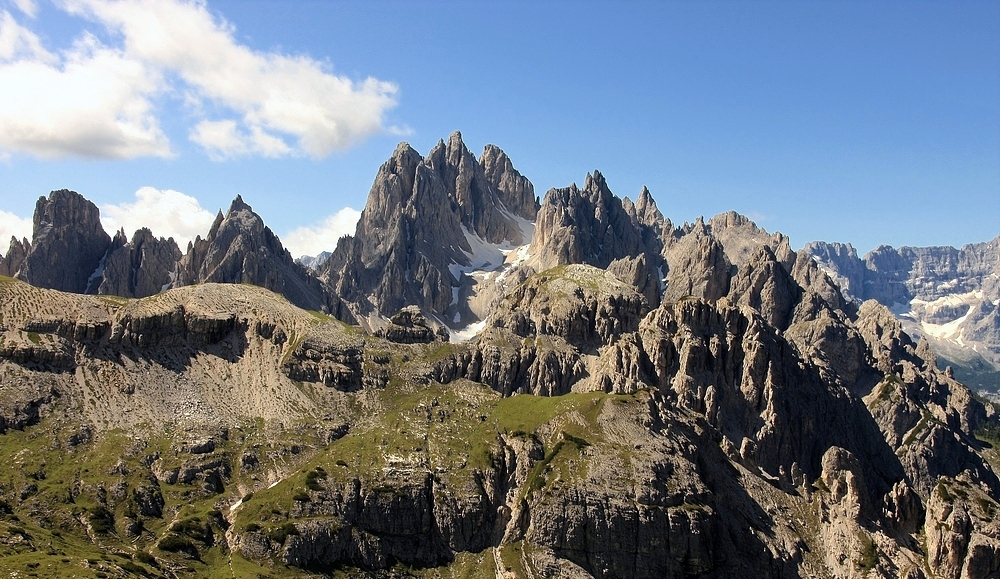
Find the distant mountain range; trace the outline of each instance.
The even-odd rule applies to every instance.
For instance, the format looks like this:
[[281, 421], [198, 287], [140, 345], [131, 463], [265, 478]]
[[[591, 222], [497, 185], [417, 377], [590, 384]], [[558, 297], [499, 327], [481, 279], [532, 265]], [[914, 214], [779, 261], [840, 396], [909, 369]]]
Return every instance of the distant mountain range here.
[[[437, 324], [461, 335], [472, 333], [506, 292], [533, 272], [564, 263], [585, 263], [608, 269], [639, 288], [651, 306], [706, 286], [710, 297], [725, 296], [729, 275], [706, 273], [725, 270], [725, 264], [742, 265], [752, 248], [766, 242], [787, 263], [792, 252], [782, 234], [769, 234], [735, 212], [678, 228], [661, 214], [645, 188], [634, 201], [613, 196], [599, 172], [587, 177], [583, 188], [552, 189], [541, 204], [530, 181], [518, 173], [502, 150], [490, 144], [477, 161], [456, 132], [423, 157], [404, 143], [379, 170], [354, 236], [345, 237], [331, 252], [294, 261], [262, 219], [238, 196], [224, 216], [221, 211], [204, 239], [199, 237], [182, 253], [172, 239], [156, 238], [147, 228], [135, 232], [130, 240], [122, 230], [111, 239], [100, 224], [98, 208], [74, 191], [55, 191], [36, 203], [32, 241], [13, 239], [0, 264], [0, 275], [9, 275], [43, 288], [144, 298], [169, 288], [205, 282], [249, 283], [277, 291], [302, 308], [327, 312], [373, 331], [387, 323], [388, 317], [406, 305], [416, 305]], [[1000, 237], [964, 247], [899, 248], [881, 246], [860, 259], [851, 244], [811, 242], [803, 248], [856, 305], [870, 298], [890, 308], [913, 338], [925, 338], [962, 381], [983, 392], [1000, 392]], [[706, 266], [702, 272], [690, 272], [695, 263]]]
[[501, 149], [488, 145], [477, 160], [456, 132], [423, 157], [404, 142], [380, 168], [354, 235], [344, 237], [323, 261], [297, 262], [240, 196], [185, 250], [145, 229], [107, 235], [94, 205], [72, 191], [55, 191], [37, 201], [32, 240], [14, 240], [0, 264], [0, 459], [10, 467], [0, 472], [0, 574], [45, 576], [682, 577], [978, 578], [1000, 574], [1000, 408], [955, 379], [975, 375], [988, 390], [988, 365], [997, 363], [998, 239], [961, 248], [879, 248], [861, 260], [849, 245], [813, 243], [801, 251], [734, 212], [677, 226], [661, 214], [647, 189], [632, 200], [616, 196], [600, 172], [539, 198]]
[[890, 308], [903, 324], [904, 330], [916, 339], [926, 339], [941, 358], [940, 363], [953, 366], [956, 377], [977, 390], [1000, 393], [1000, 281], [1000, 235], [989, 242], [970, 244], [958, 249], [950, 247], [931, 247], [925, 248], [880, 246], [860, 259], [851, 244], [812, 242], [803, 247], [840, 286], [845, 296], [857, 302], [873, 299]]

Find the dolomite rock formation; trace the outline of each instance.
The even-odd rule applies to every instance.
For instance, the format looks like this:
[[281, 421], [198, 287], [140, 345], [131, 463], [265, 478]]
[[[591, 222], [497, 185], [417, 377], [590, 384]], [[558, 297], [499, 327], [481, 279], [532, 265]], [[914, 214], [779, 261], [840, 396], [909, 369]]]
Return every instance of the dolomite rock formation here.
[[246, 283], [260, 286], [281, 294], [294, 304], [304, 309], [328, 312], [350, 319], [349, 314], [340, 307], [339, 300], [327, 293], [321, 282], [310, 274], [308, 269], [295, 262], [276, 236], [238, 195], [224, 217], [220, 211], [205, 239], [196, 238], [178, 264], [176, 278], [172, 285], [178, 287], [206, 282], [223, 283]]
[[[637, 577], [904, 577], [911, 579], [990, 577], [1000, 573], [998, 407], [975, 396], [949, 371], [941, 370], [931, 340], [912, 338], [892, 311], [878, 302], [847, 300], [821, 264], [734, 212], [676, 227], [662, 215], [645, 189], [634, 202], [617, 198], [597, 171], [580, 187], [549, 190], [540, 206], [530, 185], [495, 146], [475, 160], [456, 134], [423, 157], [403, 144], [380, 170], [358, 229], [320, 268], [327, 287], [296, 263], [240, 197], [179, 260], [179, 252], [146, 230], [107, 241], [100, 275], [90, 274], [91, 291], [145, 294], [175, 271], [173, 287], [145, 298], [120, 300], [40, 289], [15, 280], [0, 280], [0, 456], [13, 466], [0, 474], [0, 570], [21, 573], [25, 557], [52, 557], [109, 574], [131, 573], [231, 574], [230, 561], [274, 575]], [[943, 266], [923, 266], [929, 321], [962, 316], [986, 336], [997, 311], [985, 303], [947, 306]], [[466, 342], [450, 344], [445, 326], [468, 322], [462, 303], [477, 300], [483, 329]], [[894, 285], [907, 269], [885, 251], [874, 261]], [[958, 260], [966, 271], [987, 272], [992, 254], [985, 250]], [[969, 273], [966, 288], [987, 294], [992, 277]], [[349, 311], [367, 317], [351, 327], [323, 311], [346, 318]], [[851, 254], [849, 248], [830, 247], [827, 255]], [[16, 243], [30, 255], [38, 241]], [[135, 553], [128, 561], [99, 553]]]
[[967, 245], [959, 249], [948, 247], [902, 247], [898, 249], [882, 245], [860, 258], [850, 244], [813, 242], [803, 248], [843, 289], [846, 296], [859, 302], [871, 299], [895, 309], [909, 334], [927, 339], [961, 378], [988, 392], [1000, 391], [1000, 320], [995, 303], [1000, 299], [1000, 236], [988, 242]]
[[36, 203], [33, 221], [33, 237], [29, 248], [15, 276], [37, 286], [65, 291], [82, 293], [86, 290], [91, 276], [98, 268], [111, 240], [101, 226], [98, 207], [78, 193], [66, 190], [52, 191], [48, 197], [40, 197]]
[[25, 238], [19, 241], [12, 236], [8, 251], [0, 259], [0, 274], [9, 277], [14, 277], [17, 273], [27, 254], [30, 250], [30, 242]]
[[115, 235], [105, 257], [101, 274], [90, 282], [87, 292], [134, 298], [148, 297], [157, 294], [170, 286], [176, 276], [177, 265], [182, 256], [180, 251], [173, 239], [156, 238], [149, 229], [144, 228], [135, 232], [131, 241], [127, 241], [123, 229]]
[[[659, 304], [659, 273], [662, 269], [663, 261], [659, 254], [660, 246], [653, 230], [661, 225], [655, 205], [647, 195], [640, 197], [641, 209], [630, 203], [626, 204], [612, 193], [600, 171], [587, 175], [583, 189], [578, 189], [575, 184], [565, 188], [548, 190], [539, 211], [528, 264], [538, 271], [569, 264], [586, 264], [605, 269], [624, 260], [642, 257], [642, 269], [635, 269], [622, 276], [643, 290], [649, 302], [654, 305]], [[646, 225], [643, 220], [652, 221], [654, 225]], [[648, 239], [653, 245], [647, 246]]]
[[409, 305], [415, 305], [451, 324], [453, 315], [449, 308], [457, 305], [454, 292], [468, 282], [460, 269], [475, 266], [496, 268], [502, 265], [504, 256], [497, 254], [496, 263], [472, 263], [477, 258], [474, 245], [485, 244], [518, 246], [527, 243], [521, 223], [534, 218], [538, 206], [530, 183], [515, 170], [506, 155], [496, 147], [487, 146], [480, 160], [471, 155], [457, 131], [422, 157], [406, 143], [401, 143], [391, 158], [380, 168], [354, 236], [342, 239], [331, 257], [319, 268], [319, 277], [363, 316], [373, 311], [386, 317]]

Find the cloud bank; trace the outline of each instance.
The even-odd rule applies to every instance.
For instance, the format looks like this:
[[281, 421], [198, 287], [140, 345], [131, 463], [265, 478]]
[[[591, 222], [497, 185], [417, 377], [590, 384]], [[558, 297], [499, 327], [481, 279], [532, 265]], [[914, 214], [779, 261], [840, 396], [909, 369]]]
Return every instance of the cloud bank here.
[[[256, 51], [235, 41], [233, 26], [210, 12], [205, 2], [193, 0], [63, 0], [58, 4], [64, 11], [105, 28], [118, 43], [112, 47], [104, 44], [92, 33], [83, 33], [68, 50], [55, 54], [47, 50], [35, 32], [18, 22], [9, 11], [0, 11], [0, 151], [54, 159], [69, 156], [119, 159], [149, 156], [169, 157], [175, 154], [162, 128], [164, 99], [179, 98], [191, 112], [187, 137], [216, 160], [249, 155], [322, 157], [353, 146], [372, 134], [397, 131], [385, 125], [385, 113], [396, 104], [396, 85], [372, 78], [357, 81], [331, 73], [329, 65], [308, 56]], [[35, 4], [25, 0], [17, 4], [28, 19], [35, 17]]]
[[186, 245], [198, 235], [204, 236], [208, 233], [215, 216], [201, 206], [197, 199], [173, 190], [159, 190], [152, 187], [144, 187], [135, 192], [136, 201], [132, 203], [111, 204], [100, 207], [102, 227], [112, 235], [123, 228], [130, 240], [134, 231], [147, 226], [157, 237], [174, 237], [182, 252], [186, 251]]
[[336, 213], [327, 217], [320, 223], [316, 225], [296, 228], [285, 235], [281, 236], [282, 243], [295, 258], [307, 255], [316, 256], [320, 253], [326, 251], [332, 252], [335, 248], [339, 238], [345, 235], [353, 235], [355, 231], [361, 212], [349, 207], [345, 207]]

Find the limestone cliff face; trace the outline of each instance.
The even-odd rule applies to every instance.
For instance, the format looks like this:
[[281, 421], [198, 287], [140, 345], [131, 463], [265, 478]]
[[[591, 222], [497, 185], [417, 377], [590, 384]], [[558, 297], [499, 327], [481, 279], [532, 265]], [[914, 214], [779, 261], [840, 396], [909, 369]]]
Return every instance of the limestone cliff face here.
[[665, 225], [649, 194], [640, 195], [638, 205], [624, 202], [612, 193], [601, 173], [596, 171], [588, 175], [581, 190], [574, 184], [569, 187], [549, 190], [540, 208], [530, 250], [532, 257], [527, 263], [538, 271], [569, 264], [586, 264], [602, 268], [610, 268], [642, 291], [650, 304], [657, 305], [660, 299], [660, 281], [664, 267], [658, 233]]
[[1000, 387], [996, 377], [1000, 374], [1000, 320], [995, 313], [995, 302], [1000, 299], [1000, 236], [990, 242], [966, 245], [960, 249], [948, 247], [902, 247], [898, 249], [882, 245], [860, 258], [850, 245], [816, 242], [807, 244], [804, 250], [840, 284], [847, 296], [859, 302], [872, 299], [896, 309], [910, 334], [927, 339], [949, 364], [955, 364], [957, 375], [984, 390], [995, 393]]
[[[838, 274], [735, 212], [677, 227], [663, 217], [646, 189], [634, 201], [615, 197], [599, 172], [577, 186], [550, 190], [541, 204], [503, 152], [489, 145], [477, 161], [456, 134], [423, 157], [403, 143], [380, 170], [355, 236], [344, 240], [319, 270], [326, 287], [292, 258], [240, 197], [181, 258], [175, 247], [144, 230], [107, 241], [89, 289], [150, 298], [112, 299], [42, 289], [0, 278], [0, 456], [16, 467], [0, 471], [0, 573], [71, 541], [76, 565], [136, 571], [89, 553], [135, 552], [132, 563], [177, 574], [228, 574], [232, 552], [269, 574], [315, 574], [685, 578], [696, 577], [974, 578], [1000, 573], [998, 443], [1000, 408], [973, 395], [950, 370], [940, 370], [931, 340], [915, 338], [885, 304], [847, 299], [833, 279], [857, 279], [859, 269]], [[870, 267], [890, 293], [903, 291], [930, 325], [964, 316], [968, 336], [992, 336], [998, 308], [986, 299], [970, 305], [949, 301], [948, 283], [971, 294], [993, 292], [991, 245], [966, 252], [878, 250]], [[479, 299], [482, 329], [468, 341], [451, 344], [447, 325], [456, 325]], [[12, 245], [9, 264], [58, 238], [43, 226], [35, 240]], [[368, 316], [360, 327], [345, 324], [324, 312]], [[827, 246], [822, 255], [854, 258], [848, 246]]]
[[238, 195], [225, 216], [219, 213], [206, 238], [197, 237], [178, 264], [176, 276], [173, 286], [178, 287], [206, 282], [225, 283], [246, 283], [260, 286], [281, 294], [301, 308], [345, 315], [339, 308], [339, 300], [328, 295], [320, 281], [311, 275], [308, 269], [295, 262], [276, 236]]
[[182, 256], [180, 251], [173, 239], [156, 238], [149, 229], [144, 228], [135, 232], [130, 242], [126, 240], [124, 231], [119, 231], [113, 239], [104, 259], [103, 268], [99, 276], [92, 279], [88, 287], [88, 293], [106, 294], [134, 298], [151, 296], [164, 290], [171, 285], [176, 277], [177, 265]]
[[30, 250], [30, 242], [25, 238], [19, 241], [12, 235], [8, 251], [0, 259], [0, 274], [9, 277], [14, 277], [17, 273], [27, 254]]
[[441, 316], [455, 303], [453, 290], [463, 285], [461, 268], [500, 266], [504, 257], [498, 253], [497, 263], [475, 263], [479, 258], [475, 245], [484, 244], [517, 246], [527, 243], [520, 222], [534, 218], [538, 206], [531, 184], [515, 170], [506, 155], [496, 147], [488, 146], [479, 161], [472, 155], [457, 132], [433, 148], [425, 159], [404, 142], [397, 148], [391, 159], [380, 168], [354, 236], [342, 239], [332, 257], [319, 268], [319, 276], [363, 315], [373, 311], [387, 317], [407, 305], [416, 305], [431, 314]]
[[92, 275], [99, 267], [111, 240], [101, 226], [98, 207], [78, 193], [66, 190], [52, 191], [48, 197], [40, 197], [37, 202], [33, 218], [33, 233], [31, 245], [15, 276], [37, 286], [71, 292], [84, 293]]

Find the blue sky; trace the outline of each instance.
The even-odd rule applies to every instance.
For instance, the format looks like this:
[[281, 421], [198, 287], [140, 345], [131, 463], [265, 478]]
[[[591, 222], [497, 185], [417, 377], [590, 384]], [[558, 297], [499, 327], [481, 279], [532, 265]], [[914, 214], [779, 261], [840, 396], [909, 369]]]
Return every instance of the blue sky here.
[[206, 220], [240, 193], [296, 253], [312, 253], [352, 227], [379, 166], [404, 139], [422, 153], [457, 129], [475, 154], [487, 143], [499, 144], [542, 196], [548, 188], [583, 182], [587, 171], [601, 170], [615, 194], [633, 197], [647, 185], [663, 213], [677, 224], [735, 209], [767, 229], [789, 234], [794, 248], [814, 239], [850, 242], [862, 253], [878, 245], [955, 245], [988, 240], [1000, 233], [1000, 2], [390, 2], [111, 0], [0, 0], [0, 236], [25, 230], [37, 197], [57, 188], [75, 189], [99, 205], [109, 227], [147, 225], [156, 233], [184, 238], [207, 230]]

